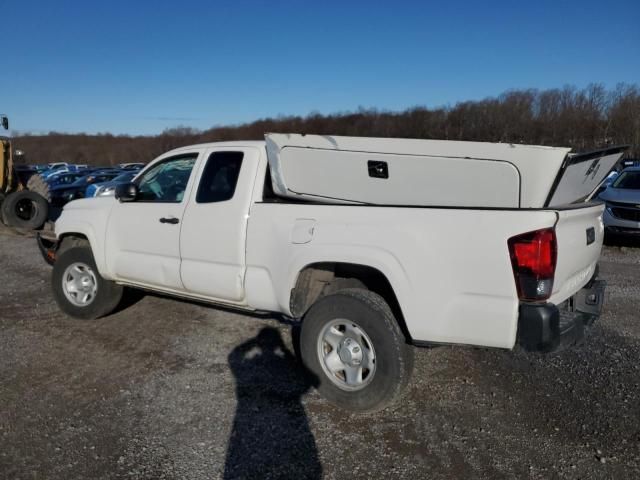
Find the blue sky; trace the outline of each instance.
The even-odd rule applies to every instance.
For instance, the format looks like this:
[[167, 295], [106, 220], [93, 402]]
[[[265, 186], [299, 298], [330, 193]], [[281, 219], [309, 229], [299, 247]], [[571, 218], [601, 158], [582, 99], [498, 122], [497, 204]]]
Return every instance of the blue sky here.
[[269, 116], [347, 111], [360, 107], [399, 110], [416, 105], [437, 106], [496, 95], [511, 88], [550, 88], [599, 82], [613, 88], [617, 82], [640, 83], [640, 0], [580, 1], [544, 0], [492, 2], [420, 1], [228, 1], [64, 1], [48, 2], [1, 0], [3, 57], [0, 111], [8, 114], [16, 131], [153, 134], [178, 124], [203, 129], [216, 125], [235, 124]]

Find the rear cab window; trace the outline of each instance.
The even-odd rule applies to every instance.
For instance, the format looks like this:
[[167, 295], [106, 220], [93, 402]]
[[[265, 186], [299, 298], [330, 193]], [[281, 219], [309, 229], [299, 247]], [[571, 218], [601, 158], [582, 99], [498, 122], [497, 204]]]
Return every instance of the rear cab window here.
[[196, 196], [196, 203], [210, 203], [226, 201], [233, 198], [236, 188], [242, 164], [244, 153], [240, 151], [223, 151], [221, 152], [215, 152], [210, 155], [205, 164]]

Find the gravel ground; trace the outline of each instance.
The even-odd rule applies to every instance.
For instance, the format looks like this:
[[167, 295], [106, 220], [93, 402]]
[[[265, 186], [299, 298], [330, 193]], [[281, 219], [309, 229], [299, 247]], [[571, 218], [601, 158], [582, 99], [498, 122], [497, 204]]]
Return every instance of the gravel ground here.
[[394, 409], [367, 416], [351, 415], [331, 407], [315, 392], [296, 362], [291, 345], [291, 326], [275, 318], [244, 315], [151, 295], [130, 295], [127, 308], [101, 321], [87, 322], [67, 318], [56, 309], [49, 288], [50, 268], [41, 260], [33, 238], [13, 234], [5, 229], [0, 237], [0, 477], [11, 479], [172, 478], [409, 478], [640, 478], [640, 326], [637, 313], [640, 306], [640, 250], [631, 245], [604, 248], [600, 274], [609, 282], [606, 311], [581, 347], [550, 356], [486, 349], [446, 347], [417, 350], [414, 377], [404, 401]]

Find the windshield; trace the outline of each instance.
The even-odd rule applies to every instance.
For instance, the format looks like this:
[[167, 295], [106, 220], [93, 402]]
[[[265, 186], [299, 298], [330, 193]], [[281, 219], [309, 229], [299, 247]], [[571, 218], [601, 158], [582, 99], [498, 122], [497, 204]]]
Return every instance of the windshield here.
[[627, 172], [622, 172], [613, 184], [613, 188], [626, 189], [640, 190], [640, 171], [629, 171]]
[[76, 180], [71, 184], [74, 186], [79, 186], [84, 185], [88, 183], [88, 179], [92, 176], [90, 175], [86, 176], [84, 176]]
[[80, 177], [83, 175], [75, 174], [62, 174], [62, 175], [55, 177], [54, 177], [53, 181], [58, 183], [61, 184], [70, 184], [74, 182]]
[[71, 186], [81, 186], [95, 183], [106, 182], [111, 180], [118, 174], [114, 173], [104, 173], [102, 174], [90, 174], [82, 177], [75, 181]]

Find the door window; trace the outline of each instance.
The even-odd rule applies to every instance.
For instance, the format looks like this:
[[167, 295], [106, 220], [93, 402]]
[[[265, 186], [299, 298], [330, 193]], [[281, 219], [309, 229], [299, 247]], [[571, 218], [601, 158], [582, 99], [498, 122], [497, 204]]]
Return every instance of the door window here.
[[243, 152], [232, 151], [230, 152], [215, 152], [210, 155], [204, 168], [200, 182], [196, 198], [196, 203], [210, 203], [230, 200], [234, 195], [242, 163], [243, 156]]
[[136, 182], [138, 186], [139, 194], [138, 200], [144, 202], [173, 203], [180, 203], [183, 199], [190, 175], [198, 155], [196, 153], [170, 158], [162, 161], [143, 173]]

